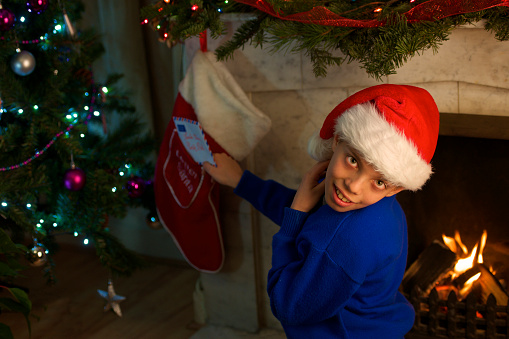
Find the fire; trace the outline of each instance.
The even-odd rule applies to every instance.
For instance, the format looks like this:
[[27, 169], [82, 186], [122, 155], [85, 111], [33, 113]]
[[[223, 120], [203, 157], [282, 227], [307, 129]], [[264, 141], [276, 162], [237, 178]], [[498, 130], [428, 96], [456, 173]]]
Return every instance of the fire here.
[[466, 254], [468, 253], [467, 247], [462, 243], [459, 231], [457, 230], [456, 229], [454, 239], [455, 239], [465, 255]]
[[459, 259], [456, 264], [454, 268], [454, 271], [453, 278], [460, 275], [468, 270], [473, 267], [474, 267], [478, 247], [477, 243], [472, 250], [471, 254], [467, 258]]
[[459, 296], [462, 297], [466, 296], [472, 287], [473, 283], [477, 280], [478, 280], [481, 275], [481, 271], [470, 278], [465, 282], [463, 286], [459, 291]]
[[[485, 247], [487, 238], [487, 231], [484, 230], [480, 240], [474, 247], [469, 254], [467, 247], [462, 243], [459, 231], [456, 231], [454, 237], [449, 237], [444, 234], [442, 236], [444, 243], [452, 252], [456, 253], [459, 258], [456, 263], [451, 273], [451, 279], [453, 280], [470, 269], [474, 267], [476, 263], [483, 264], [483, 251]], [[479, 279], [482, 273], [478, 273], [471, 277], [460, 287], [459, 294], [461, 296], [465, 296], [470, 290], [474, 282]]]
[[487, 236], [487, 232], [488, 231], [484, 230], [482, 235], [481, 237], [480, 244], [480, 248], [478, 258], [478, 263], [483, 263], [483, 255], [482, 255], [486, 242]]

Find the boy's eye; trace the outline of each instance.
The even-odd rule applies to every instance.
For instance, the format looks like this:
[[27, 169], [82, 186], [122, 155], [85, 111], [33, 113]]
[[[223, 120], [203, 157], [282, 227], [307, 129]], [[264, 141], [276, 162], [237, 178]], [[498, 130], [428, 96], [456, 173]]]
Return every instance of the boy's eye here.
[[382, 180], [377, 180], [376, 179], [375, 184], [377, 187], [377, 188], [384, 189], [387, 187], [385, 182]]
[[355, 166], [357, 165], [357, 160], [355, 158], [351, 156], [347, 156], [346, 159], [349, 164]]

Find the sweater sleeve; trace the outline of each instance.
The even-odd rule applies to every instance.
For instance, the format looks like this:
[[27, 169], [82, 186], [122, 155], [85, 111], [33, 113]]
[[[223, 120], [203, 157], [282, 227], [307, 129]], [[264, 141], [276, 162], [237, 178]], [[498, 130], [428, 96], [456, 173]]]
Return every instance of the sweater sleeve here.
[[343, 307], [359, 287], [359, 283], [352, 280], [344, 270], [334, 262], [325, 250], [316, 248], [306, 241], [297, 240], [297, 236], [307, 218], [307, 213], [286, 208], [284, 212], [284, 219], [280, 231], [274, 236], [272, 246], [273, 250], [272, 261], [272, 267], [268, 275], [268, 283], [267, 287], [272, 311], [282, 324], [295, 325], [313, 324], [330, 318], [337, 313], [339, 309]]
[[272, 180], [263, 180], [255, 175], [248, 171], [245, 171], [239, 183], [233, 192], [247, 201], [255, 208], [278, 225], [281, 226], [283, 220], [284, 208], [291, 206], [296, 191], [288, 188]]

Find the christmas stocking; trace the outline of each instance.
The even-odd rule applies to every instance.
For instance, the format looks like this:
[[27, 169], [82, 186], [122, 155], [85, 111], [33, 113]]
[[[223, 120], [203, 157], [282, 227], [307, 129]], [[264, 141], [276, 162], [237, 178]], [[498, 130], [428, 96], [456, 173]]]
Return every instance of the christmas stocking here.
[[239, 161], [245, 158], [269, 130], [271, 123], [268, 117], [254, 107], [240, 87], [222, 63], [217, 62], [211, 52], [198, 51], [194, 57], [185, 77], [179, 85], [179, 93], [175, 102], [172, 119], [166, 130], [157, 161], [154, 185], [157, 210], [161, 223], [171, 235], [186, 260], [196, 269], [206, 272], [218, 272], [224, 263], [224, 250], [218, 213], [219, 197], [219, 187], [203, 169], [201, 163], [211, 157], [210, 153], [225, 152]]

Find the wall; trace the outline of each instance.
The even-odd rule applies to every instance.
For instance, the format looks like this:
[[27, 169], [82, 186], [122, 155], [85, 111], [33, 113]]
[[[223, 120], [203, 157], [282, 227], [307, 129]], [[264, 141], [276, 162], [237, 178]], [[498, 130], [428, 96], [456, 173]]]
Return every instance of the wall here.
[[[305, 153], [307, 141], [313, 132], [317, 130], [330, 110], [349, 95], [365, 87], [378, 84], [373, 78], [369, 78], [355, 63], [329, 70], [327, 78], [314, 78], [310, 62], [303, 55], [277, 53], [272, 55], [261, 49], [248, 46], [236, 52], [233, 60], [226, 62], [228, 68], [256, 106], [272, 119], [273, 127], [243, 165], [263, 178], [275, 179], [288, 186], [296, 188], [302, 175], [314, 162]], [[457, 28], [434, 56], [431, 50], [413, 58], [395, 74], [384, 78], [383, 83], [413, 84], [427, 89], [434, 97], [441, 113], [445, 116], [464, 114], [478, 114], [489, 120], [488, 116], [509, 116], [509, 66], [506, 60], [509, 53], [509, 42], [498, 42], [493, 35], [477, 27]], [[221, 217], [226, 249], [226, 265], [222, 272], [213, 275], [201, 274], [210, 324], [237, 328], [254, 332], [260, 327], [280, 328], [278, 321], [272, 316], [265, 291], [266, 277], [271, 261], [271, 240], [278, 227], [253, 210], [244, 202], [234, 196], [231, 189], [223, 189]], [[185, 44], [189, 62], [199, 45], [197, 40], [190, 40]], [[222, 40], [209, 39], [209, 50], [213, 50]], [[238, 27], [239, 21], [229, 22], [231, 28]]]

